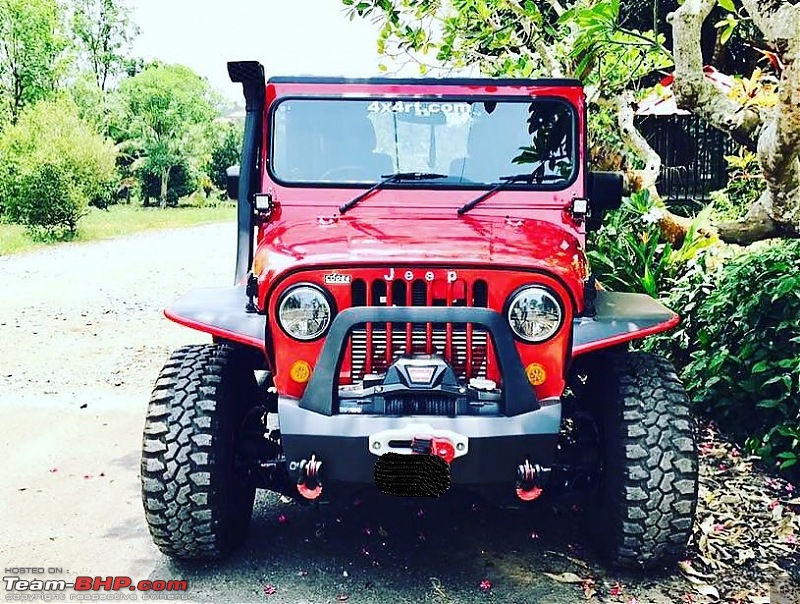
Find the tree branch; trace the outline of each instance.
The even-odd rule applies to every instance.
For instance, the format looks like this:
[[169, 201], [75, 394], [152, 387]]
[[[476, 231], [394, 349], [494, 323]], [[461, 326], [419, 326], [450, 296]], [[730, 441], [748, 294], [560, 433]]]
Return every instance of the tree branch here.
[[[548, 45], [541, 35], [538, 34], [540, 30], [532, 28], [530, 32], [526, 32], [529, 37], [530, 44], [535, 52], [532, 56], [538, 58], [544, 66], [550, 77], [563, 77], [564, 74], [562, 66], [555, 56], [552, 45]], [[520, 23], [527, 23], [529, 19], [522, 6], [513, 0], [505, 3], [504, 7], [511, 11], [517, 18]]]
[[[632, 91], [625, 91], [614, 99], [613, 106], [617, 114], [617, 122], [622, 140], [633, 153], [645, 162], [645, 167], [641, 170], [637, 170], [632, 174], [625, 174], [629, 190], [648, 189], [655, 198], [659, 197], [656, 187], [656, 182], [660, 173], [662, 161], [659, 155], [649, 144], [635, 126], [634, 122], [635, 112], [635, 102]], [[630, 186], [637, 183], [639, 186]]]
[[557, 0], [545, 0], [551, 7], [554, 11], [558, 17], [561, 17], [565, 11], [563, 5]]
[[701, 26], [716, 4], [716, 0], [686, 0], [683, 5], [668, 17], [674, 31], [674, 61], [675, 65], [673, 90], [678, 106], [689, 110], [703, 118], [713, 126], [727, 133], [736, 141], [752, 151], [756, 150], [758, 137], [762, 124], [762, 119], [757, 110], [743, 107], [738, 103], [730, 99], [706, 79], [703, 70], [703, 61], [701, 45]]
[[794, 38], [797, 34], [798, 20], [798, 5], [787, 2], [775, 2], [775, 0], [742, 0], [743, 5], [755, 24], [769, 40], [777, 42]]
[[772, 219], [766, 209], [769, 202], [770, 193], [767, 189], [762, 195], [750, 208], [747, 215], [741, 221], [725, 222], [715, 225], [721, 240], [727, 243], [732, 243], [740, 245], [748, 245], [756, 241], [781, 236], [791, 236], [796, 237], [800, 236], [800, 231], [793, 231], [789, 229], [784, 229]]

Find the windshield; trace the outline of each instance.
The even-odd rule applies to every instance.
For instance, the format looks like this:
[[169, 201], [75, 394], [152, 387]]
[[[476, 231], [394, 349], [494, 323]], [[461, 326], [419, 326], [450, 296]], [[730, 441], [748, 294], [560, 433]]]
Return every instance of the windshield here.
[[290, 98], [279, 102], [273, 114], [271, 170], [277, 180], [287, 183], [318, 183], [344, 186], [379, 182], [388, 175], [401, 172], [432, 173], [446, 176], [426, 182], [426, 186], [490, 186], [509, 176], [531, 174], [543, 178], [532, 179], [523, 186], [534, 188], [563, 188], [571, 181], [576, 170], [576, 130], [574, 113], [568, 104], [559, 100], [522, 98], [518, 100], [425, 99], [415, 98], [334, 99]]

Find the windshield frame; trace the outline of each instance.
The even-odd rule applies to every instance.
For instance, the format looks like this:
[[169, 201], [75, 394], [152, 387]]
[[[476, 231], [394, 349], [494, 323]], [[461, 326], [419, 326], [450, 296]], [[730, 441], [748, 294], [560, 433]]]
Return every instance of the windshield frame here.
[[[313, 188], [346, 190], [351, 189], [368, 189], [376, 184], [378, 180], [366, 182], [294, 181], [281, 179], [273, 170], [274, 136], [277, 130], [275, 124], [277, 110], [283, 102], [293, 100], [386, 102], [391, 101], [464, 102], [468, 103], [479, 102], [502, 102], [529, 103], [536, 101], [546, 101], [557, 102], [566, 108], [571, 118], [571, 139], [573, 151], [573, 162], [571, 174], [562, 181], [551, 183], [522, 182], [509, 184], [503, 189], [508, 191], [519, 190], [551, 192], [566, 190], [576, 183], [581, 172], [583, 150], [580, 144], [580, 129], [578, 110], [567, 98], [552, 94], [540, 95], [485, 94], [475, 95], [453, 94], [440, 95], [430, 94], [389, 94], [385, 93], [373, 94], [364, 93], [352, 94], [347, 93], [335, 94], [302, 94], [294, 93], [278, 97], [269, 105], [266, 138], [268, 152], [265, 158], [265, 170], [270, 180], [280, 186], [295, 189], [308, 189]], [[438, 179], [390, 182], [381, 187], [385, 189], [398, 189], [418, 188], [444, 190], [485, 191], [491, 189], [500, 182], [499, 175], [496, 182], [483, 183], [471, 182], [464, 183], [444, 182]]]

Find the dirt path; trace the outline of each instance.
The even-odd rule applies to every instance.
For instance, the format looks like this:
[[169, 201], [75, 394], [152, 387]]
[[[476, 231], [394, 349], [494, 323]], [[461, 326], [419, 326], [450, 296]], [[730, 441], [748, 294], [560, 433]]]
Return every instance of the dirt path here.
[[[634, 576], [606, 573], [584, 548], [575, 513], [549, 509], [505, 513], [463, 500], [397, 506], [380, 499], [351, 503], [345, 510], [303, 508], [260, 497], [247, 544], [230, 560], [218, 565], [177, 565], [161, 555], [150, 542], [139, 498], [138, 469], [142, 422], [151, 384], [169, 351], [180, 344], [205, 341], [206, 337], [167, 322], [160, 313], [165, 304], [190, 287], [228, 283], [232, 276], [234, 226], [229, 224], [148, 233], [112, 241], [55, 247], [26, 255], [0, 258], [0, 440], [0, 563], [4, 568], [27, 567], [61, 568], [66, 579], [79, 575], [130, 575], [134, 580], [187, 578], [192, 601], [317, 603], [347, 601], [351, 603], [426, 602], [543, 602], [561, 604], [585, 601], [581, 584], [560, 583], [542, 573], [570, 572], [594, 580], [597, 594], [591, 601], [657, 603], [681, 601], [687, 585], [674, 576]], [[491, 582], [491, 589], [481, 590], [483, 580]], [[612, 596], [617, 581], [625, 586]]]

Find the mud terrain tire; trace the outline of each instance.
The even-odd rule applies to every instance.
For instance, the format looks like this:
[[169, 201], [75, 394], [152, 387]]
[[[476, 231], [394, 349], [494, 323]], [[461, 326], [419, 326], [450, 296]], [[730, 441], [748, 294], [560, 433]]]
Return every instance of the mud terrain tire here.
[[235, 456], [236, 435], [248, 406], [257, 402], [257, 387], [254, 374], [241, 351], [226, 345], [190, 345], [176, 350], [164, 366], [154, 386], [145, 422], [141, 468], [142, 495], [149, 530], [155, 543], [165, 555], [183, 559], [217, 559], [226, 555], [243, 540], [252, 514], [255, 488], [249, 485], [237, 468]]
[[693, 528], [698, 488], [698, 465], [693, 422], [686, 393], [671, 364], [666, 360], [650, 354], [622, 352], [604, 355], [590, 376], [591, 389], [603, 404], [598, 421], [602, 436], [603, 464], [603, 483], [588, 516], [590, 530], [602, 554], [612, 565], [633, 568], [649, 568], [673, 564], [682, 558]]

